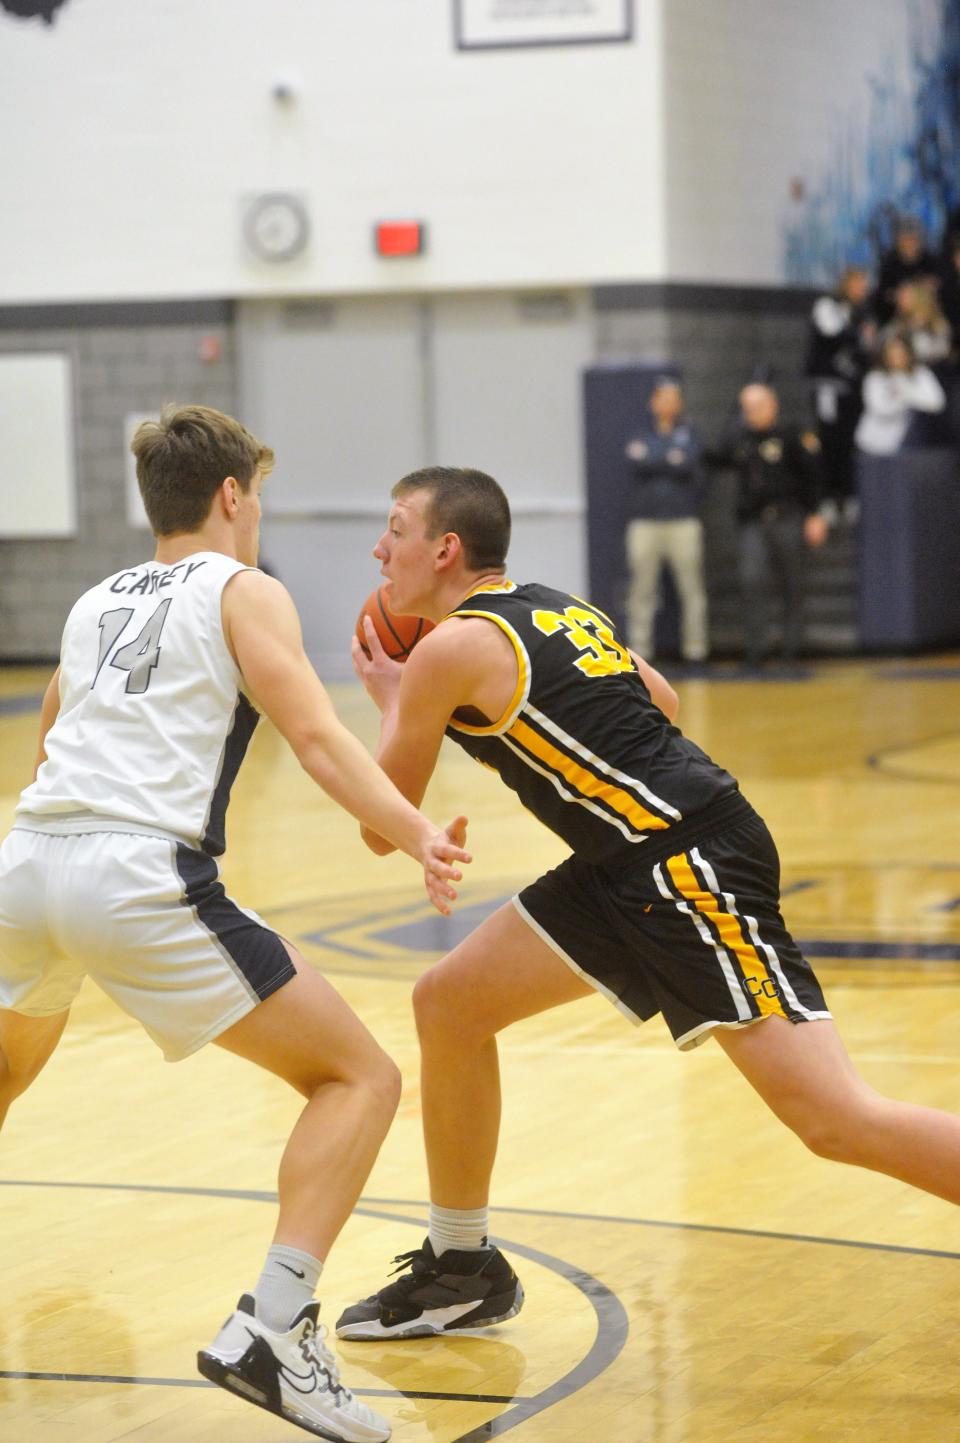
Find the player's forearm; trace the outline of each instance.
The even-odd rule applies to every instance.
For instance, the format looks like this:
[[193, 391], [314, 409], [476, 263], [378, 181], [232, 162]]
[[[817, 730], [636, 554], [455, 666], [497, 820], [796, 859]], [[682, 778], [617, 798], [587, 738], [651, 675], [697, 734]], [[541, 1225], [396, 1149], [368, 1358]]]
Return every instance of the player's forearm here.
[[395, 705], [385, 709], [381, 714], [381, 721], [379, 738], [375, 751], [376, 760], [380, 763], [388, 750], [395, 734], [398, 718], [398, 710]]
[[347, 810], [360, 822], [364, 839], [369, 835], [386, 844], [384, 851], [399, 849], [417, 860], [421, 859], [424, 846], [435, 829], [411, 803], [407, 801], [357, 739], [346, 729], [338, 726], [319, 737], [309, 738], [295, 748], [301, 765], [332, 799]]
[[[361, 838], [365, 845], [376, 855], [381, 856], [388, 855], [396, 850], [396, 846], [370, 827], [361, 824]], [[380, 762], [388, 747], [396, 725], [396, 711], [387, 710], [381, 716], [380, 736], [375, 752], [376, 762]]]

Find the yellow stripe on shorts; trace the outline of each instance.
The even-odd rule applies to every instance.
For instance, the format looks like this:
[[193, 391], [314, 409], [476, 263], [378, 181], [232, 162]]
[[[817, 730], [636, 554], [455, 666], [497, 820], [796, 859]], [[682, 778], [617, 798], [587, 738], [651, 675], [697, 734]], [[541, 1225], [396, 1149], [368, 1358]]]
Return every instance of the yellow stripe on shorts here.
[[762, 1016], [773, 1015], [786, 1016], [775, 982], [771, 977], [757, 948], [745, 937], [738, 918], [724, 909], [715, 895], [703, 889], [691, 867], [687, 854], [683, 853], [666, 860], [666, 866], [672, 881], [684, 898], [704, 919], [713, 924], [724, 946], [735, 955], [743, 973], [745, 983]]

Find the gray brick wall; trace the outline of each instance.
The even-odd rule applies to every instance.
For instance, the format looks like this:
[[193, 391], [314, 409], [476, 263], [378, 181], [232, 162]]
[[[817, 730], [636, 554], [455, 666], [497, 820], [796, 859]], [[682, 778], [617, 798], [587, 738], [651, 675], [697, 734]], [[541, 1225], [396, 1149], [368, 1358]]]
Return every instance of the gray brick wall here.
[[809, 417], [808, 388], [802, 374], [813, 293], [792, 289], [673, 285], [603, 288], [597, 291], [597, 360], [664, 360], [682, 367], [690, 414], [709, 439], [719, 435], [735, 408], [737, 393], [758, 368], [771, 368], [787, 416], [801, 422]]
[[[74, 388], [78, 521], [77, 536], [65, 539], [0, 539], [0, 661], [56, 658], [61, 632], [69, 608], [82, 590], [113, 571], [150, 553], [152, 540], [146, 532], [132, 528], [126, 523], [124, 422], [128, 412], [156, 413], [165, 401], [196, 402], [233, 412], [237, 395], [234, 329], [229, 308], [218, 302], [194, 306], [87, 307], [5, 308], [0, 314], [0, 353], [61, 352], [71, 357]], [[202, 337], [214, 336], [222, 347], [219, 361], [205, 362], [199, 356]]]

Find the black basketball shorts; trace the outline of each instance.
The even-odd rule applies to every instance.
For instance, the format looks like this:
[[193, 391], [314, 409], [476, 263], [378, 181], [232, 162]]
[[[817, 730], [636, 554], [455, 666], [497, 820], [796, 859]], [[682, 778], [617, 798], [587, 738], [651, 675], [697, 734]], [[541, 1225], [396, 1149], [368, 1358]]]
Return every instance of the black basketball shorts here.
[[767, 826], [737, 792], [671, 830], [670, 837], [640, 844], [637, 857], [615, 866], [596, 865], [572, 856], [520, 892], [513, 902], [524, 919], [573, 969], [636, 1023], [661, 1012], [679, 1048], [687, 1050], [700, 1044], [718, 1027], [742, 1027], [774, 1014], [796, 1022], [830, 1018], [819, 982], [784, 924], [779, 908], [780, 859]]

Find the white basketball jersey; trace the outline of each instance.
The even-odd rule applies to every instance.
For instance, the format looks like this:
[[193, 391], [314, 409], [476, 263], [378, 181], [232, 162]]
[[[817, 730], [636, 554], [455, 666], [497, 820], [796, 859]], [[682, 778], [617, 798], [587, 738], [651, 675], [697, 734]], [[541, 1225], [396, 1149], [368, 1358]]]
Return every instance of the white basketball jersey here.
[[222, 588], [244, 565], [217, 552], [199, 552], [172, 566], [150, 561], [110, 577], [81, 596], [68, 617], [61, 647], [60, 711], [45, 741], [47, 757], [35, 782], [23, 791], [16, 811], [19, 824], [74, 831], [113, 820], [130, 824], [130, 829], [168, 832], [215, 856], [225, 849], [225, 814], [231, 787], [259, 715], [241, 691], [242, 677], [225, 643], [221, 615]]

